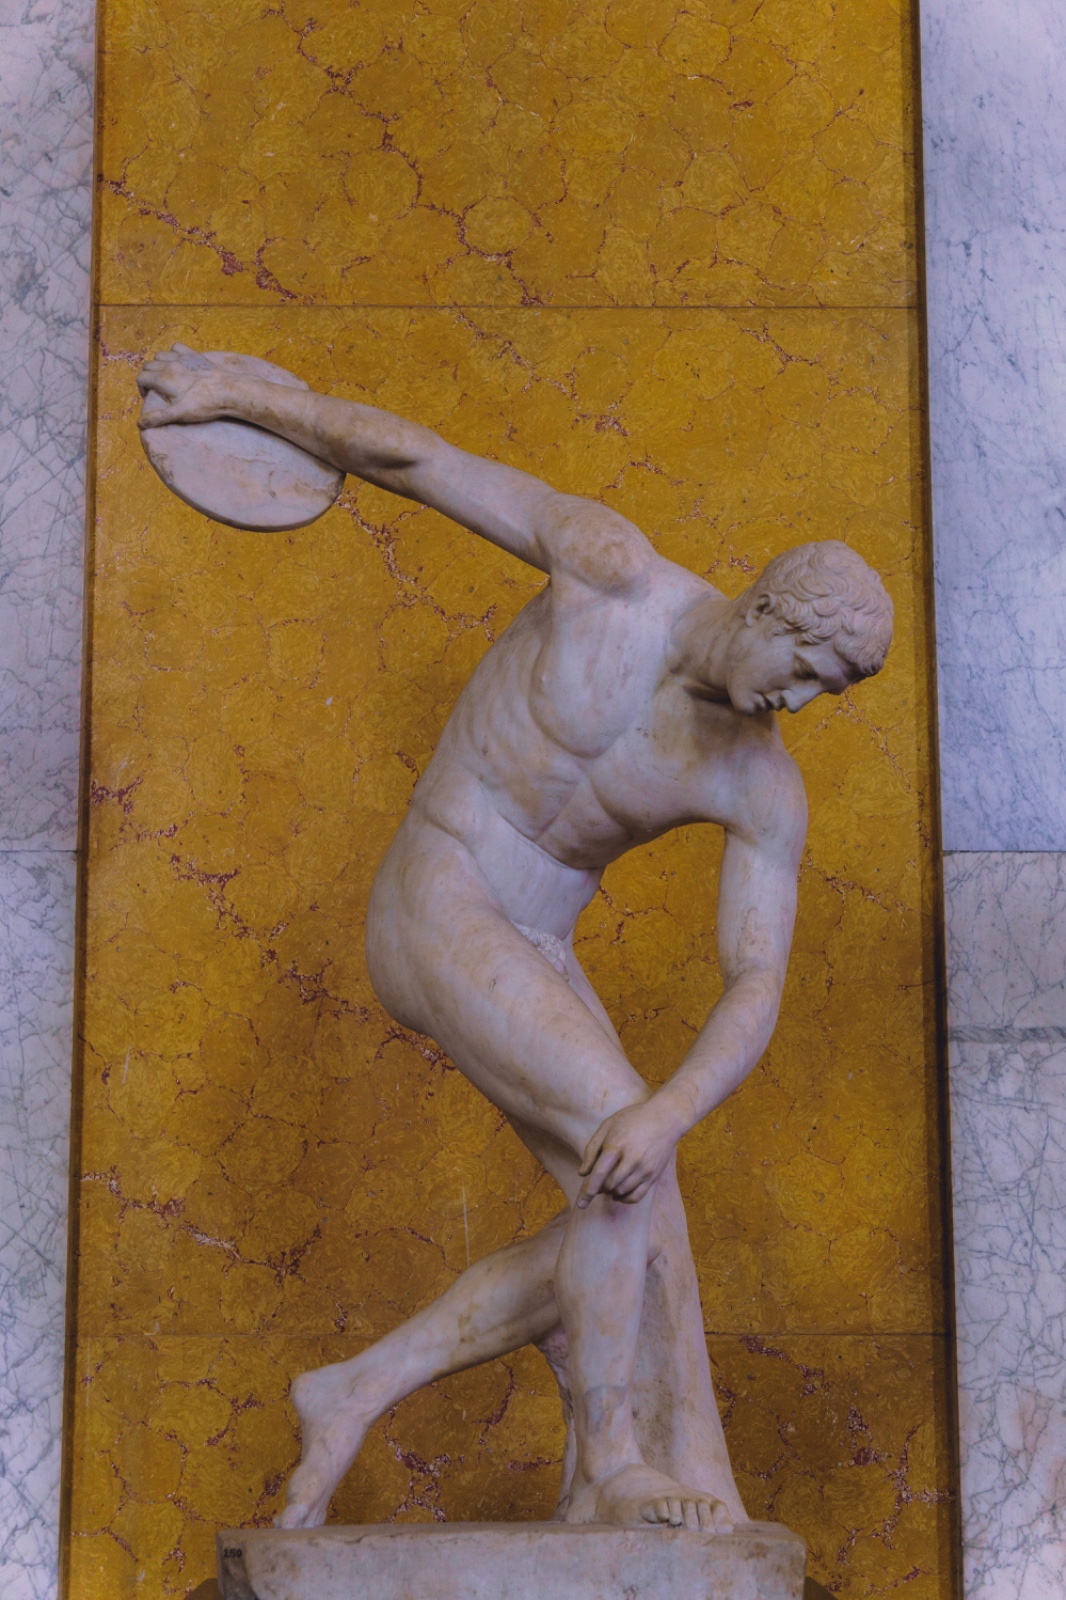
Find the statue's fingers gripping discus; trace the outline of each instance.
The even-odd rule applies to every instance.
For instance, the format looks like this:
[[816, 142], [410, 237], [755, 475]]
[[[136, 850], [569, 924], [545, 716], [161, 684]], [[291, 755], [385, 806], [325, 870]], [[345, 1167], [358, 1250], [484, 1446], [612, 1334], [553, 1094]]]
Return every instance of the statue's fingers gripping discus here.
[[[301, 527], [317, 519], [337, 500], [346, 476], [290, 442], [248, 423], [228, 419], [199, 423], [177, 423], [141, 430], [141, 440], [149, 460], [167, 487], [196, 510], [229, 526], [256, 531], [282, 531]], [[204, 352], [205, 359], [242, 376], [258, 378], [284, 386], [305, 389], [309, 386], [289, 371], [258, 357], [226, 352]], [[165, 409], [165, 402], [152, 391], [145, 398], [141, 413], [148, 416]]]

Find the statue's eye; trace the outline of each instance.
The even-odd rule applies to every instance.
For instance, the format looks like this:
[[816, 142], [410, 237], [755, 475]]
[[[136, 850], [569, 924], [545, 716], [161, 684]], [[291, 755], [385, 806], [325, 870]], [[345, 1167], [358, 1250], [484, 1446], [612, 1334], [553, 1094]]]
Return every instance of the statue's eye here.
[[794, 668], [794, 675], [797, 679], [804, 680], [814, 680], [817, 676], [817, 672], [808, 664], [800, 660], [796, 660]]

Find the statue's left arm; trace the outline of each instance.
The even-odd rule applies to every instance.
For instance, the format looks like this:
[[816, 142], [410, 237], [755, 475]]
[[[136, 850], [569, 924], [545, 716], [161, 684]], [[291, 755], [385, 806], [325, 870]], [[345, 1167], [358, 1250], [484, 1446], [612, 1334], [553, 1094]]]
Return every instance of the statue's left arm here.
[[607, 1119], [588, 1146], [582, 1168], [585, 1178], [580, 1205], [604, 1188], [617, 1198], [635, 1202], [642, 1198], [670, 1158], [679, 1138], [719, 1105], [741, 1084], [763, 1053], [773, 1033], [786, 974], [796, 909], [798, 869], [805, 835], [807, 812], [802, 780], [792, 760], [782, 751], [773, 759], [757, 762], [740, 785], [743, 795], [737, 820], [727, 827], [718, 901], [718, 946], [725, 988], [675, 1075], [650, 1098]]

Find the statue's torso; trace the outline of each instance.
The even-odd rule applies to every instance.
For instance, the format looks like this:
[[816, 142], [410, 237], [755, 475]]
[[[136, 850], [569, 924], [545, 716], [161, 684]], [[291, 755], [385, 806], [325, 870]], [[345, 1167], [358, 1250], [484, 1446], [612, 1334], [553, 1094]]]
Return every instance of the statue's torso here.
[[640, 598], [618, 598], [559, 583], [533, 600], [483, 659], [461, 696], [419, 786], [394, 849], [428, 827], [440, 829], [465, 844], [514, 920], [566, 934], [595, 890], [604, 867], [627, 850], [683, 823], [700, 820], [741, 827], [743, 772], [751, 757], [772, 752], [787, 762], [772, 715], [741, 716], [729, 706], [691, 696], [669, 664], [669, 641], [676, 617], [708, 586], [683, 569], [662, 561]]

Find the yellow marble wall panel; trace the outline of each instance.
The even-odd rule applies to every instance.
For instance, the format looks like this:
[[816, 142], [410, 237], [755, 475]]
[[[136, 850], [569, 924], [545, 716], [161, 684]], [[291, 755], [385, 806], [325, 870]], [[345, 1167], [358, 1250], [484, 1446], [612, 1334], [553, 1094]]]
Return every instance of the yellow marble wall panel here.
[[535, 0], [109, 0], [103, 7], [99, 296], [106, 303], [602, 305], [901, 305], [915, 293], [911, 7], [902, 0]]
[[[296, 1338], [184, 1337], [166, 1336], [87, 1339], [79, 1354], [74, 1446], [77, 1476], [72, 1510], [72, 1594], [109, 1600], [145, 1595], [171, 1600], [190, 1594], [213, 1570], [215, 1529], [267, 1521], [281, 1504], [283, 1480], [298, 1455], [298, 1436], [285, 1398], [292, 1375], [308, 1365], [353, 1355], [362, 1342], [343, 1337]], [[950, 1526], [944, 1485], [949, 1471], [943, 1408], [944, 1341], [922, 1337], [748, 1337], [711, 1339], [715, 1378], [739, 1484], [750, 1514], [782, 1519], [807, 1537], [811, 1572], [845, 1600], [899, 1595], [928, 1600], [950, 1593]], [[377, 1425], [334, 1503], [337, 1518], [349, 1521], [544, 1518], [552, 1509], [561, 1441], [555, 1389], [545, 1364], [529, 1351], [444, 1382], [407, 1401]]]
[[[268, 1522], [283, 1501], [283, 1481], [299, 1456], [298, 1430], [286, 1400], [290, 1381], [300, 1369], [353, 1355], [363, 1344], [350, 1338], [213, 1338], [164, 1336], [84, 1340], [79, 1355], [75, 1426], [76, 1486], [72, 1508], [72, 1594], [119, 1600], [150, 1593], [157, 1600], [186, 1595], [214, 1571], [214, 1534], [220, 1526]], [[525, 1352], [442, 1383], [398, 1407], [373, 1430], [360, 1461], [338, 1498], [345, 1521], [434, 1521], [464, 1504], [468, 1518], [519, 1519], [551, 1514], [563, 1446], [557, 1392], [547, 1365], [532, 1351]]]
[[778, 1520], [801, 1531], [808, 1544], [808, 1571], [836, 1596], [908, 1596], [918, 1600], [944, 1600], [953, 1593], [951, 1493], [952, 1455], [947, 1418], [946, 1340], [917, 1337], [750, 1337], [710, 1339], [716, 1388], [739, 1486], [750, 1515]]
[[[720, 1403], [748, 1509], [787, 1520], [809, 1539], [813, 1573], [841, 1596], [951, 1595], [940, 1103], [933, 1032], [934, 891], [924, 537], [913, 222], [912, 7], [901, 0], [255, 0], [103, 0], [101, 26], [98, 429], [93, 564], [81, 1180], [69, 1600], [188, 1596], [210, 1572], [217, 1525], [270, 1520], [298, 1447], [287, 1384], [298, 1369], [352, 1353], [452, 1282], [469, 1260], [540, 1225], [560, 1197], [506, 1126], [433, 1045], [391, 1024], [369, 990], [360, 941], [371, 876], [470, 669], [542, 580], [438, 516], [356, 483], [313, 528], [269, 537], [219, 527], [175, 501], [148, 468], [135, 435], [135, 371], [146, 354], [176, 338], [279, 360], [319, 387], [400, 411], [634, 517], [664, 552], [736, 594], [770, 555], [805, 538], [846, 537], [883, 572], [897, 607], [897, 643], [880, 678], [783, 726], [812, 798], [795, 946], [778, 1035], [748, 1084], [681, 1146], [681, 1168]], [[339, 1519], [542, 1517], [552, 1506], [561, 1432], [548, 1369], [529, 1351], [417, 1394], [379, 1425], [331, 1509]], [[711, 829], [687, 829], [616, 864], [579, 928], [580, 953], [647, 1080], [659, 1083], [678, 1061], [718, 990], [712, 940], [718, 845]]]
[[[208, 522], [170, 496], [145, 462], [135, 430], [135, 369], [151, 349], [174, 339], [259, 353], [297, 369], [318, 386], [409, 412], [458, 441], [543, 473], [562, 488], [598, 494], [638, 520], [665, 551], [736, 592], [768, 554], [806, 536], [845, 535], [884, 571], [898, 608], [899, 640], [883, 676], [785, 726], [813, 801], [795, 952], [777, 1038], [748, 1085], [682, 1145], [683, 1174], [709, 1329], [724, 1331], [930, 1331], [943, 1320], [929, 964], [931, 896], [921, 539], [915, 525], [912, 324], [908, 313], [491, 312], [210, 311], [175, 317], [145, 310], [108, 312], [102, 326], [94, 596], [92, 750], [79, 1323], [84, 1333], [379, 1333], [445, 1286], [465, 1263], [552, 1215], [559, 1196], [499, 1118], [434, 1049], [393, 1025], [375, 1002], [363, 966], [361, 923], [373, 870], [470, 668], [538, 583], [537, 575], [433, 514], [358, 484], [324, 520], [291, 535], [249, 535]], [[581, 926], [580, 949], [638, 1067], [655, 1083], [674, 1068], [716, 993], [713, 922], [717, 835], [693, 828], [617, 863]]]

